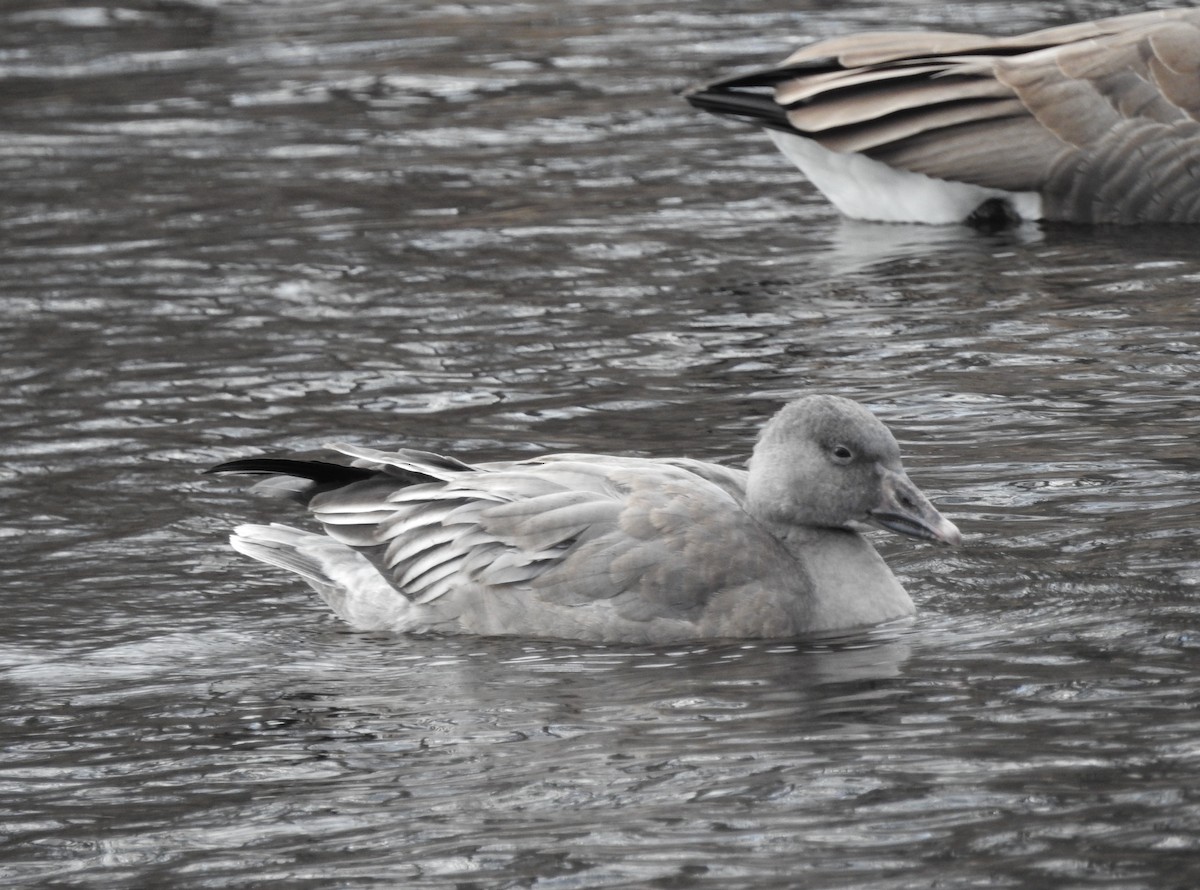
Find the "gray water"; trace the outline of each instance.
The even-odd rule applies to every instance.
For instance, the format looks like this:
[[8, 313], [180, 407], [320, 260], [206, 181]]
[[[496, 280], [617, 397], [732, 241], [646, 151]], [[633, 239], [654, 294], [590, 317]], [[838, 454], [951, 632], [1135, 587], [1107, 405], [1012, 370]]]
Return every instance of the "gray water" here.
[[[650, 2], [253, 0], [204, 2], [11, 0], [0, 7], [0, 498], [3, 629], [0, 634], [0, 880], [18, 887], [808, 888], [1191, 888], [1200, 884], [1200, 454], [1200, 256], [1196, 231], [1022, 228], [1003, 234], [840, 221], [757, 132], [694, 113], [675, 94], [690, 82], [781, 57], [801, 39], [887, 25], [1016, 30], [1131, 10], [1123, 3]], [[840, 641], [638, 649], [513, 640], [412, 638], [349, 632], [299, 582], [228, 551], [228, 527], [279, 514], [200, 470], [224, 458], [312, 449], [332, 440], [444, 450], [473, 460], [566, 449], [743, 460], [760, 421], [787, 398], [815, 388], [867, 402], [901, 438], [911, 474], [968, 536], [956, 551], [880, 535], [876, 542], [922, 610], [912, 628]]]

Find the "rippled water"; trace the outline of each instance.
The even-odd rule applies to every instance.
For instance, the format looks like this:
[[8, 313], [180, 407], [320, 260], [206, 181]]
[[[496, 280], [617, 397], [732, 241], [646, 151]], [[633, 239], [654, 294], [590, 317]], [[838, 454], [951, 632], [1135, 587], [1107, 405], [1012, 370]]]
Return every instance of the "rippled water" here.
[[[1018, 29], [1129, 10], [1121, 3], [832, 4], [617, 2], [106, 2], [85, 6], [18, 0], [0, 8], [0, 219], [3, 635], [0, 639], [0, 875], [9, 886], [168, 887], [1192, 887], [1200, 882], [1200, 476], [1200, 261], [1196, 231], [1023, 228], [1003, 235], [840, 221], [757, 133], [694, 113], [675, 94], [689, 82], [781, 56], [800, 38], [892, 24]], [[198, 473], [217, 459], [345, 440], [446, 450], [474, 458], [561, 448], [742, 460], [758, 423], [784, 399], [815, 387], [869, 402], [901, 437], [912, 474], [969, 536], [954, 552], [881, 535], [877, 542], [922, 609], [911, 631], [817, 645], [696, 646], [657, 651], [471, 639], [416, 639], [348, 633], [297, 582], [228, 552], [223, 535], [237, 521], [267, 518], [270, 508]]]

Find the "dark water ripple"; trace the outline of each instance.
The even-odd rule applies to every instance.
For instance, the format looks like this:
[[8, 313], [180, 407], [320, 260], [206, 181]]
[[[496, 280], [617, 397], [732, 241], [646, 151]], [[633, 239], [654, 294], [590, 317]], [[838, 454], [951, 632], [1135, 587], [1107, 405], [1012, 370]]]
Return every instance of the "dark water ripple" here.
[[[743, 4], [583, 3], [101, 2], [82, 7], [27, 0], [0, 9], [0, 302], [0, 570], [5, 580], [5, 630], [0, 637], [0, 874], [11, 886], [330, 887], [1192, 887], [1199, 881], [1197, 560], [1200, 271], [1193, 232], [1024, 229], [997, 235], [843, 222], [791, 174], [760, 135], [695, 115], [674, 94], [695, 79], [782, 56], [797, 38], [896, 24], [1016, 29], [1129, 10], [1127, 4]], [[267, 517], [266, 507], [198, 476], [213, 461], [259, 451], [310, 449], [333, 439], [443, 449], [480, 459], [549, 448], [743, 459], [759, 422], [783, 399], [815, 387], [868, 401], [902, 438], [911, 472], [968, 533], [968, 546], [949, 552], [881, 536], [878, 545], [922, 606], [917, 624], [868, 639], [651, 651], [511, 641], [410, 639], [348, 633], [290, 581], [232, 556], [222, 542], [230, 524]]]

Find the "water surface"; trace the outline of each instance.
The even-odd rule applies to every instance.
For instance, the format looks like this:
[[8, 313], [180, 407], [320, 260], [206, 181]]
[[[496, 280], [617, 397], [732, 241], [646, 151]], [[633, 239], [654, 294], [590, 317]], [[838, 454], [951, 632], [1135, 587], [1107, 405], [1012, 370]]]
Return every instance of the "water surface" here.
[[[803, 4], [627, 3], [101, 2], [85, 7], [28, 0], [0, 10], [0, 300], [0, 441], [5, 628], [0, 639], [0, 876], [13, 887], [1039, 887], [1190, 888], [1200, 881], [1200, 563], [1197, 559], [1200, 271], [1194, 231], [1024, 228], [999, 234], [841, 221], [755, 131], [698, 115], [676, 96], [690, 82], [782, 56], [801, 39], [887, 25], [1021, 29], [1130, 10], [1122, 3]], [[969, 538], [953, 552], [882, 535], [876, 541], [922, 609], [913, 627], [847, 641], [638, 649], [520, 641], [416, 639], [348, 632], [299, 583], [227, 551], [227, 528], [277, 514], [199, 470], [235, 455], [312, 449], [333, 440], [445, 450], [472, 459], [567, 449], [743, 460], [760, 422], [784, 400], [817, 388], [868, 402], [901, 438], [910, 471]]]

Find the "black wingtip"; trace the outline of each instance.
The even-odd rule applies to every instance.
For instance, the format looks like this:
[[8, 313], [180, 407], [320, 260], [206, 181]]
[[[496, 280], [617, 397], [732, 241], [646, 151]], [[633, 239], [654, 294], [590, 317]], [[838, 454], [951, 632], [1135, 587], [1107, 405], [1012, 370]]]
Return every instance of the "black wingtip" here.
[[782, 79], [779, 70], [763, 73], [741, 76], [694, 87], [684, 92], [683, 96], [689, 104], [696, 108], [719, 116], [742, 119], [762, 127], [792, 133], [797, 132], [787, 118], [787, 109], [776, 103], [772, 89], [765, 89], [774, 85], [769, 78]]
[[322, 461], [258, 457], [232, 460], [206, 469], [205, 474], [235, 473], [291, 476], [310, 480], [320, 485], [344, 485], [376, 476], [376, 471], [357, 467], [353, 467]]
[[747, 118], [760, 125], [790, 129], [784, 109], [775, 103], [771, 97], [767, 95], [715, 89], [708, 89], [688, 93], [685, 97], [692, 106], [717, 115]]

